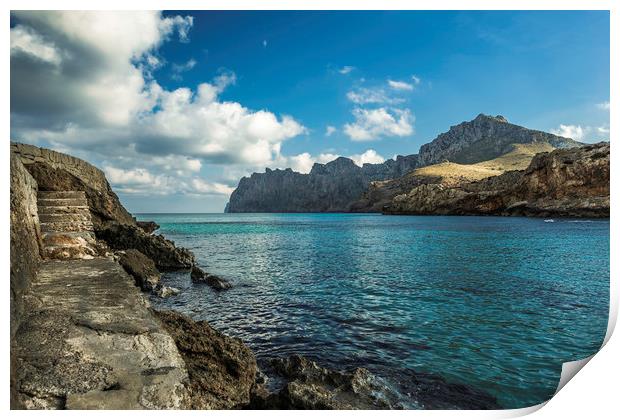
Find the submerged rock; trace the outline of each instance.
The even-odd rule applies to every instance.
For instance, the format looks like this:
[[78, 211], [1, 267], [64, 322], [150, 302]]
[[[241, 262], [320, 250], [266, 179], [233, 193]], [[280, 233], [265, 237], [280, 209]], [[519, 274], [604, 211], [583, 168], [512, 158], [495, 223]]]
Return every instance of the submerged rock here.
[[211, 287], [217, 290], [224, 290], [232, 288], [232, 284], [226, 280], [214, 275], [207, 273], [198, 267], [194, 265], [191, 270], [191, 278], [193, 282], [198, 283], [206, 283]]
[[140, 287], [143, 292], [154, 292], [159, 285], [161, 275], [152, 260], [136, 249], [128, 249], [128, 250], [120, 252], [119, 262], [128, 273], [133, 276], [136, 282], [136, 285]]
[[161, 298], [165, 298], [176, 295], [180, 293], [180, 290], [176, 288], [172, 287], [164, 286], [160, 285], [155, 289], [155, 294]]
[[190, 318], [175, 312], [167, 311], [154, 311], [161, 321], [163, 326], [173, 338], [180, 353], [184, 360], [189, 375], [190, 409], [227, 409], [245, 407], [250, 401], [250, 392], [254, 385], [257, 369], [256, 361], [252, 352], [241, 340], [229, 337], [212, 328], [206, 321], [194, 321]]
[[136, 249], [154, 261], [157, 268], [161, 270], [190, 269], [194, 264], [194, 256], [192, 252], [184, 248], [180, 248], [175, 246], [174, 242], [166, 239], [161, 235], [149, 235], [141, 229], [136, 226], [114, 223], [110, 223], [101, 228], [96, 228], [95, 233], [98, 238], [104, 240], [111, 249], [119, 250]]

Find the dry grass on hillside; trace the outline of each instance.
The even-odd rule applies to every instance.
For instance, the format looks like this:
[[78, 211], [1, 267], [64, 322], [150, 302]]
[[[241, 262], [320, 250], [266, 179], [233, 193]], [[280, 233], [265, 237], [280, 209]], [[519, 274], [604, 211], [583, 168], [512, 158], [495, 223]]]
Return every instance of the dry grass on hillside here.
[[469, 181], [475, 181], [492, 176], [496, 176], [511, 170], [521, 170], [526, 168], [531, 161], [532, 157], [538, 153], [555, 150], [549, 143], [534, 143], [530, 144], [515, 144], [512, 151], [495, 159], [473, 164], [461, 164], [450, 162], [441, 163], [420, 168], [409, 174], [413, 176], [442, 177], [442, 183], [448, 184]]

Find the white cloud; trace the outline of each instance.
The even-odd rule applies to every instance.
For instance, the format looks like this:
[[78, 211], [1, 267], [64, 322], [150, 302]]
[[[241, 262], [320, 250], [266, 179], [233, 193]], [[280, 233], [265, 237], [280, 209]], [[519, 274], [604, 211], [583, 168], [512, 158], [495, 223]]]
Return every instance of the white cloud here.
[[[282, 157], [274, 162], [269, 167], [282, 169], [291, 168], [293, 171], [305, 174], [309, 173], [315, 163], [320, 163], [324, 164], [332, 161], [341, 156], [333, 153], [321, 153], [315, 156], [314, 156], [307, 152], [292, 156]], [[374, 164], [378, 163], [382, 163], [386, 160], [373, 149], [369, 149], [360, 154], [355, 154], [347, 157], [353, 160], [355, 164], [361, 167], [366, 163], [370, 163]]]
[[211, 183], [199, 178], [194, 178], [191, 182], [192, 192], [198, 194], [216, 195], [220, 195], [229, 196], [233, 192], [234, 188], [233, 188], [221, 183]]
[[412, 75], [411, 78], [415, 85], [419, 85], [421, 83], [421, 79], [417, 76], [416, 75]]
[[329, 137], [337, 131], [337, 128], [333, 126], [329, 125], [326, 127], [325, 135]]
[[180, 185], [176, 180], [168, 176], [162, 174], [158, 175], [153, 175], [149, 170], [144, 168], [128, 169], [123, 169], [110, 166], [104, 166], [103, 169], [109, 182], [119, 191], [132, 194], [151, 193], [161, 195], [169, 194], [178, 190]]
[[610, 130], [609, 126], [600, 126], [602, 127], [597, 127], [597, 131], [599, 134], [608, 135], [609, 135], [610, 131]]
[[602, 110], [610, 110], [610, 102], [608, 101], [607, 101], [600, 103], [596, 104], [597, 107]]
[[[49, 11], [45, 12], [29, 11], [16, 11], [11, 14], [18, 19], [18, 24], [11, 29], [11, 103], [12, 114], [28, 119], [30, 124], [61, 127], [70, 122], [82, 125], [126, 125], [137, 115], [152, 108], [159, 87], [156, 83], [146, 82], [142, 71], [143, 65], [155, 64], [151, 52], [176, 31], [180, 36], [191, 27], [191, 18], [163, 18], [159, 12], [127, 12]], [[41, 62], [42, 58], [57, 65], [54, 71]]]
[[[235, 101], [222, 101], [219, 96], [227, 87], [236, 84], [236, 75], [229, 71], [222, 72], [207, 83], [200, 83], [196, 89], [183, 87], [169, 92], [153, 80], [151, 72], [166, 62], [156, 54], [160, 45], [178, 34], [179, 41], [187, 42], [193, 22], [191, 16], [164, 17], [158, 12], [28, 12], [12, 12], [17, 23], [11, 30], [11, 134], [15, 140], [47, 145], [104, 162], [111, 182], [127, 193], [140, 193], [149, 188], [158, 193], [222, 193], [231, 187], [219, 182], [203, 181], [197, 176], [208, 164], [242, 171], [282, 159], [281, 148], [284, 141], [307, 132], [306, 127], [289, 115], [277, 116], [267, 110], [252, 110]], [[191, 60], [171, 70], [180, 73], [195, 66], [195, 61]]]
[[128, 194], [155, 194], [159, 195], [178, 194], [203, 195], [220, 195], [227, 196], [231, 194], [234, 188], [221, 183], [213, 182], [209, 182], [199, 177], [195, 177], [188, 179], [179, 178], [169, 175], [161, 174], [155, 175], [149, 170], [144, 168], [128, 169], [123, 169], [110, 166], [104, 166], [104, 171], [110, 183], [114, 186], [115, 190]]
[[30, 55], [40, 60], [56, 65], [60, 64], [61, 60], [60, 54], [54, 45], [46, 41], [37, 33], [31, 29], [22, 25], [17, 25], [11, 29], [10, 46], [11, 54], [22, 52]]
[[322, 153], [316, 156], [312, 156], [308, 151], [297, 155], [287, 156], [280, 156], [268, 165], [269, 167], [274, 168], [283, 169], [290, 168], [294, 171], [305, 174], [309, 173], [315, 163], [326, 163], [336, 159], [338, 155], [330, 153]]
[[585, 128], [580, 125], [567, 125], [561, 124], [558, 128], [549, 130], [550, 132], [556, 135], [563, 137], [572, 139], [577, 141], [581, 141], [589, 130], [589, 127], [585, 127]]
[[361, 154], [353, 155], [349, 157], [360, 167], [365, 163], [376, 164], [383, 163], [386, 159], [380, 155], [373, 149], [369, 149]]
[[402, 137], [410, 135], [414, 132], [413, 127], [414, 117], [410, 110], [406, 109], [388, 109], [383, 107], [369, 110], [367, 109], [357, 108], [353, 110], [353, 115], [355, 119], [354, 123], [344, 124], [343, 131], [354, 141], [370, 141], [385, 137], [390, 137], [395, 136]]
[[404, 99], [392, 97], [386, 93], [386, 91], [382, 88], [368, 88], [362, 87], [348, 92], [347, 97], [351, 102], [358, 105], [375, 104], [396, 104], [404, 102]]
[[414, 88], [413, 84], [401, 81], [388, 80], [388, 84], [392, 89], [399, 90], [408, 91], [412, 91], [415, 89]]
[[173, 72], [171, 76], [173, 79], [178, 81], [182, 80], [182, 73], [186, 72], [192, 69], [196, 66], [197, 62], [192, 58], [187, 61], [187, 62], [180, 64], [176, 64], [175, 62], [172, 66], [172, 72]]
[[189, 32], [193, 25], [193, 16], [187, 16], [183, 17], [181, 16], [177, 15], [173, 17], [168, 17], [160, 20], [159, 24], [161, 32], [166, 36], [168, 36], [172, 33], [177, 32], [179, 37], [179, 41], [185, 43], [189, 42]]
[[344, 66], [337, 71], [341, 74], [348, 74], [352, 72], [355, 68], [356, 67], [350, 66]]

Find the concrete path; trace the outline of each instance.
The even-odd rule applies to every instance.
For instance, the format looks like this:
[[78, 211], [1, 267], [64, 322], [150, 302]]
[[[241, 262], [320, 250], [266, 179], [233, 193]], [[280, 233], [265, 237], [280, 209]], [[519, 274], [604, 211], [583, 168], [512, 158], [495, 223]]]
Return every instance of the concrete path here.
[[134, 280], [115, 261], [105, 258], [95, 258], [90, 260], [44, 261], [27, 300], [30, 309], [18, 332], [15, 351], [23, 367], [17, 375], [17, 384], [23, 404], [28, 408], [113, 409], [184, 408], [186, 402], [188, 374], [173, 340], [148, 309], [148, 301], [134, 284]]

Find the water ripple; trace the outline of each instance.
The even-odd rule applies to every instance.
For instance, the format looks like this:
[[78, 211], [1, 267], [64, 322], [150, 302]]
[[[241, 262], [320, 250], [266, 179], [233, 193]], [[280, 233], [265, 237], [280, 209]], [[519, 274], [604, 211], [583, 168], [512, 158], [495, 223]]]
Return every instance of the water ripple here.
[[580, 223], [559, 219], [552, 223], [526, 218], [414, 217], [387, 217], [378, 215], [284, 214], [204, 215], [139, 215], [142, 220], [156, 220], [164, 235], [195, 252], [200, 265], [211, 272], [233, 280], [234, 288], [222, 293], [192, 283], [187, 272], [165, 273], [162, 282], [181, 289], [181, 294], [164, 300], [153, 298], [154, 307], [177, 309], [197, 319], [206, 319], [216, 327], [247, 342], [259, 358], [303, 354], [329, 366], [339, 368], [363, 366], [394, 380], [409, 369], [443, 375], [446, 379], [482, 389], [496, 396], [507, 409], [528, 406], [545, 401], [556, 389], [562, 362], [587, 357], [598, 349], [605, 334], [609, 301], [609, 222], [596, 220]]

